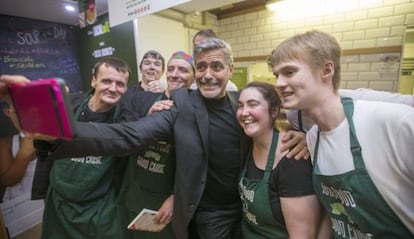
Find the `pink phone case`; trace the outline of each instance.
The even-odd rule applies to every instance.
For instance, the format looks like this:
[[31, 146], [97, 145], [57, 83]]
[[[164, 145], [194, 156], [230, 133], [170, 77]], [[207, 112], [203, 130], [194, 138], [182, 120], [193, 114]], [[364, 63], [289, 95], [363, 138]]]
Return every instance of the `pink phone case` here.
[[69, 98], [64, 88], [65, 84], [63, 80], [58, 78], [52, 78], [48, 79], [41, 79], [32, 81], [26, 84], [12, 84], [9, 89], [13, 102], [22, 130], [32, 133], [38, 133], [59, 138], [70, 139], [74, 137], [75, 133], [74, 123], [72, 109], [70, 106]]

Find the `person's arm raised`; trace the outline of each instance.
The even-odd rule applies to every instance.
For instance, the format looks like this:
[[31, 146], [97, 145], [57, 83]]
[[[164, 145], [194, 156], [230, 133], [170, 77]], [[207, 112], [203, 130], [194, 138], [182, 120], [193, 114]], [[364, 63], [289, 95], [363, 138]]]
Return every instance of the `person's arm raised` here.
[[24, 177], [25, 173], [30, 161], [34, 160], [36, 156], [36, 152], [33, 146], [33, 140], [27, 137], [21, 138], [19, 148], [17, 153], [15, 157], [13, 157], [12, 152], [12, 144], [13, 138], [11, 135], [10, 137], [0, 138], [0, 159], [1, 157], [0, 166], [0, 182], [4, 185], [8, 186], [12, 186], [18, 183]]

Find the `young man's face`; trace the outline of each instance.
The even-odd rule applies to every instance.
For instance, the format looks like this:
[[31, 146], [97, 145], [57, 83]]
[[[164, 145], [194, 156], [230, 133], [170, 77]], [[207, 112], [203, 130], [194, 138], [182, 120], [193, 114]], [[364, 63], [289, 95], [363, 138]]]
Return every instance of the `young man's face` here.
[[188, 62], [183, 59], [171, 59], [168, 63], [166, 74], [168, 89], [170, 91], [183, 87], [189, 87], [194, 77], [194, 73], [192, 67]]
[[119, 102], [119, 101], [125, 93], [127, 89], [127, 85], [129, 76], [129, 72], [118, 72], [115, 68], [105, 65], [107, 64], [102, 64], [99, 68], [96, 75], [92, 80], [91, 85], [95, 90], [93, 97], [94, 98], [93, 102], [97, 103], [100, 106], [111, 106]]
[[151, 81], [158, 80], [161, 78], [163, 72], [162, 61], [161, 59], [157, 59], [150, 56], [146, 58], [145, 58], [142, 63], [141, 68], [142, 79], [146, 84]]
[[224, 52], [220, 49], [214, 49], [216, 50], [211, 50], [200, 53], [195, 61], [196, 74], [195, 75], [197, 86], [201, 93], [205, 98], [216, 98], [216, 99], [224, 97], [226, 93], [225, 89], [228, 81], [232, 77], [233, 69], [233, 65], [228, 65], [226, 64]]
[[320, 75], [318, 75], [317, 71], [312, 71], [309, 65], [301, 61], [296, 60], [294, 61], [287, 61], [275, 66], [273, 69], [273, 71], [277, 79], [276, 86], [283, 100], [283, 106], [288, 109], [298, 109], [305, 110], [314, 104], [315, 97], [323, 93], [320, 92], [321, 86], [321, 82]]

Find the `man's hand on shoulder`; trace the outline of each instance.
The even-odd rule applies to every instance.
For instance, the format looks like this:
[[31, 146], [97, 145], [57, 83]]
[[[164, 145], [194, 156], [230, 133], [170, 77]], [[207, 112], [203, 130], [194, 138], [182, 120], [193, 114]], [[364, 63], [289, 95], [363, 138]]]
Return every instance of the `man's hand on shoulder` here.
[[309, 159], [310, 154], [306, 143], [306, 134], [300, 131], [289, 130], [282, 138], [281, 140], [282, 142], [281, 151], [289, 150], [288, 154], [286, 156], [289, 158], [300, 159], [302, 158]]
[[154, 103], [148, 111], [148, 114], [159, 111], [168, 110], [173, 106], [174, 102], [171, 100], [162, 100]]

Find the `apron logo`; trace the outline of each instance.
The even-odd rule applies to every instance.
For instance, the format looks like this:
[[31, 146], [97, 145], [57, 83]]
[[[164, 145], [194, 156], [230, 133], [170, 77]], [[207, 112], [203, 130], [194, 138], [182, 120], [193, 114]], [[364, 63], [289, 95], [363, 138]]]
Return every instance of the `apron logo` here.
[[164, 174], [165, 169], [166, 165], [164, 164], [156, 163], [146, 159], [140, 156], [138, 156], [137, 161], [136, 160], [137, 165], [144, 169], [155, 173]]
[[157, 142], [157, 143], [153, 145], [149, 145], [148, 147], [149, 149], [157, 151], [163, 153], [169, 153], [170, 151], [171, 144], [168, 143], [164, 141], [161, 141]]
[[346, 216], [349, 222], [353, 223], [353, 222], [350, 216], [347, 212], [343, 205], [340, 203], [334, 203], [330, 204], [332, 211], [331, 209], [332, 214], [338, 215], [340, 216], [342, 214]]
[[101, 156], [85, 156], [87, 157], [71, 158], [71, 161], [82, 163], [89, 164], [102, 164], [101, 160], [102, 160], [103, 157]]
[[258, 225], [258, 223], [255, 215], [251, 213], [245, 208], [244, 209], [244, 213], [247, 219], [252, 223], [256, 225]]
[[254, 198], [254, 194], [255, 194], [254, 190], [247, 190], [246, 187], [247, 186], [241, 185], [242, 190], [242, 194], [246, 200], [249, 200], [247, 201], [253, 202]]
[[344, 222], [338, 219], [332, 218], [331, 216], [332, 227], [335, 233], [343, 238], [358, 239], [370, 239], [374, 238], [374, 235], [370, 233], [365, 233], [354, 227], [353, 225], [346, 223], [346, 227]]
[[340, 200], [342, 204], [348, 207], [350, 206], [352, 207], [356, 207], [356, 204], [352, 195], [349, 191], [345, 190], [336, 189], [332, 187], [326, 185], [321, 182], [322, 192], [322, 194], [326, 195], [326, 196], [335, 198]]
[[148, 151], [145, 152], [144, 157], [149, 158], [151, 158], [155, 160], [156, 161], [160, 161], [161, 155], [156, 152], [148, 150]]

